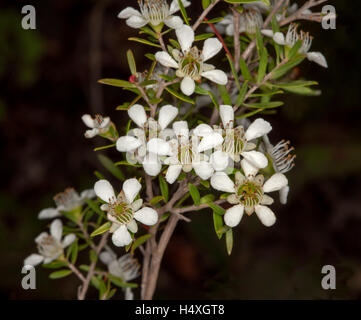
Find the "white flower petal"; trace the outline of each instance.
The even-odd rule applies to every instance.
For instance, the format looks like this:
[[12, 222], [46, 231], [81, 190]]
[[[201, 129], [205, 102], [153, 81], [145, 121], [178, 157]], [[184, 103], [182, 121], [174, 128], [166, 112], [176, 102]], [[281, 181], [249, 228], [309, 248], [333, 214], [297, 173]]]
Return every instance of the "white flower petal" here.
[[264, 184], [263, 188], [264, 192], [268, 193], [269, 192], [277, 191], [288, 185], [288, 181], [285, 175], [281, 173], [276, 173], [270, 177]]
[[145, 171], [148, 175], [153, 176], [157, 176], [161, 170], [162, 166], [159, 160], [157, 155], [152, 153], [149, 153], [144, 159], [142, 164]]
[[83, 120], [84, 124], [90, 128], [94, 128], [95, 127], [95, 123], [93, 118], [88, 114], [84, 114], [82, 117], [82, 122]]
[[138, 230], [138, 226], [135, 220], [133, 218], [127, 225], [127, 229], [133, 233], [134, 235]]
[[161, 130], [163, 130], [175, 119], [178, 114], [178, 108], [177, 108], [172, 105], [165, 105], [160, 108], [160, 109], [158, 117], [158, 122], [161, 128]]
[[289, 186], [284, 186], [286, 187], [281, 188], [279, 192], [279, 195], [281, 204], [286, 204], [287, 202], [287, 201], [289, 190], [290, 189]]
[[104, 264], [108, 265], [115, 260], [116, 260], [116, 255], [111, 253], [107, 251], [104, 251], [100, 253], [99, 258]]
[[193, 168], [194, 168], [196, 174], [203, 180], [207, 180], [213, 175], [214, 171], [213, 167], [212, 166], [209, 162], [204, 161], [200, 161], [195, 164], [193, 164]]
[[174, 16], [170, 15], [164, 20], [164, 24], [170, 28], [175, 29], [177, 29], [183, 26], [183, 20], [178, 16]]
[[223, 143], [223, 138], [221, 134], [214, 132], [213, 133], [204, 137], [203, 138], [199, 144], [197, 149], [199, 153], [216, 147]]
[[140, 28], [146, 25], [147, 24], [147, 20], [146, 20], [141, 16], [132, 16], [126, 20], [126, 24], [130, 27], [135, 28]]
[[141, 185], [137, 179], [133, 178], [124, 181], [122, 189], [129, 204], [131, 204], [134, 200], [135, 198], [138, 194], [141, 189]]
[[143, 106], [138, 104], [134, 104], [128, 111], [128, 114], [129, 116], [132, 120], [134, 122], [140, 127], [142, 128], [147, 120], [147, 118], [145, 110]]
[[271, 39], [274, 35], [273, 31], [269, 29], [262, 29], [261, 32], [262, 34], [268, 37], [271, 37]]
[[249, 141], [257, 138], [269, 133], [272, 129], [272, 127], [270, 123], [261, 118], [258, 118], [249, 126], [245, 134], [246, 139]]
[[75, 234], [71, 233], [71, 234], [66, 235], [63, 240], [62, 243], [62, 247], [65, 248], [71, 244], [76, 240], [76, 238]]
[[170, 150], [171, 150], [169, 143], [159, 138], [152, 138], [147, 144], [147, 150], [152, 153], [157, 154], [160, 156], [165, 156], [170, 154]]
[[240, 222], [242, 218], [244, 211], [244, 206], [242, 205], [236, 205], [232, 207], [225, 212], [224, 219], [226, 225], [232, 228], [238, 225]]
[[[178, 0], [173, 0], [170, 5], [170, 14], [172, 14], [180, 10], [179, 3], [178, 5]], [[185, 0], [181, 0], [182, 3], [185, 8], [189, 6], [192, 3], [189, 1]]]
[[155, 55], [156, 60], [164, 66], [167, 67], [176, 68], [176, 69], [178, 68], [178, 64], [169, 54], [169, 53], [162, 51], [158, 51]]
[[262, 153], [258, 151], [249, 151], [247, 152], [243, 152], [242, 155], [249, 163], [259, 169], [264, 168], [268, 165], [268, 160], [266, 156]]
[[30, 265], [31, 266], [35, 266], [41, 263], [44, 259], [45, 258], [41, 255], [37, 254], [31, 254], [31, 255], [27, 257], [24, 261], [24, 266]]
[[257, 215], [262, 224], [268, 227], [272, 226], [276, 221], [276, 218], [272, 210], [265, 206], [259, 205], [258, 204], [255, 208], [256, 215]]
[[213, 130], [211, 126], [207, 124], [200, 124], [193, 130], [193, 134], [197, 136], [203, 137], [209, 135], [213, 133]]
[[209, 38], [205, 40], [202, 53], [205, 62], [206, 61], [213, 57], [218, 53], [219, 53], [222, 48], [222, 43], [216, 38]]
[[181, 82], [181, 87], [180, 85], [181, 90], [185, 95], [189, 96], [193, 94], [195, 89], [195, 81], [191, 78], [186, 76], [186, 78], [185, 76]]
[[86, 138], [90, 138], [89, 139], [94, 137], [98, 135], [99, 133], [99, 129], [97, 128], [93, 128], [95, 129], [88, 130], [86, 131], [84, 135], [85, 135]]
[[284, 33], [278, 32], [277, 32], [273, 35], [273, 39], [276, 43], [280, 45], [284, 45], [286, 44], [285, 42], [285, 38], [283, 34]]
[[170, 165], [168, 168], [166, 175], [166, 180], [169, 184], [173, 184], [176, 180], [180, 174], [182, 169], [182, 165]]
[[320, 52], [311, 52], [307, 53], [307, 55], [308, 60], [309, 60], [316, 63], [325, 68], [329, 68], [328, 67], [327, 61], [324, 55]]
[[94, 191], [94, 189], [87, 189], [83, 191], [82, 191], [80, 195], [80, 197], [82, 200], [87, 199], [91, 199], [95, 197], [96, 195]]
[[143, 204], [143, 200], [142, 199], [138, 199], [134, 201], [131, 206], [133, 211], [136, 211], [140, 209]]
[[134, 213], [134, 217], [135, 219], [143, 224], [150, 226], [151, 226], [157, 223], [158, 219], [158, 213], [154, 209], [147, 207], [145, 207]]
[[39, 219], [51, 219], [56, 217], [61, 216], [61, 214], [59, 210], [55, 208], [48, 208], [41, 210], [41, 211], [38, 216]]
[[118, 18], [123, 19], [127, 19], [131, 17], [132, 16], [141, 16], [141, 13], [137, 10], [131, 7], [128, 7], [124, 9], [118, 14]]
[[213, 176], [212, 175], [211, 180], [210, 182], [213, 188], [219, 191], [234, 193], [235, 191], [235, 187], [233, 181], [229, 178], [227, 174], [223, 172], [215, 172]]
[[125, 289], [125, 296], [124, 300], [134, 300], [134, 295], [132, 291], [132, 288], [128, 288], [130, 287], [126, 288]]
[[52, 236], [59, 241], [60, 241], [62, 236], [63, 226], [62, 221], [59, 219], [57, 219], [53, 221], [50, 226], [50, 232], [51, 236]]
[[188, 51], [191, 47], [194, 41], [194, 33], [193, 29], [189, 26], [188, 25], [184, 25], [180, 28], [176, 29], [176, 35], [178, 39], [178, 41], [183, 51], [184, 52]]
[[258, 168], [257, 168], [250, 163], [250, 162], [245, 159], [242, 159], [241, 162], [241, 166], [243, 170], [246, 177], [250, 176], [251, 175], [255, 176], [257, 174], [258, 170]]
[[127, 152], [135, 150], [141, 146], [142, 144], [142, 142], [138, 139], [134, 137], [130, 136], [126, 135], [128, 136], [123, 136], [118, 138], [116, 142], [116, 149], [120, 152]]
[[[229, 105], [220, 105], [220, 116], [224, 127], [226, 128], [228, 123], [229, 124], [232, 120], [232, 124], [234, 121], [234, 114], [233, 107]], [[232, 129], [233, 125], [233, 123], [231, 127]]]
[[218, 150], [212, 154], [210, 158], [210, 162], [215, 170], [217, 171], [221, 171], [225, 170], [228, 166], [229, 161], [229, 157], [228, 154], [220, 150]]
[[222, 85], [226, 85], [228, 81], [228, 79], [227, 75], [223, 71], [217, 69], [208, 71], [202, 73], [202, 77], [204, 77], [218, 84]]
[[38, 235], [35, 239], [35, 241], [37, 244], [41, 243], [44, 238], [48, 237], [48, 233], [46, 232], [42, 232], [42, 233]]
[[111, 184], [106, 180], [102, 179], [102, 180], [97, 181], [94, 186], [94, 189], [95, 193], [99, 198], [108, 203], [110, 199], [111, 199], [115, 198], [115, 195], [114, 190]]
[[189, 135], [188, 123], [185, 121], [177, 121], [173, 123], [173, 129], [174, 131], [176, 136], [181, 136], [188, 137]]
[[112, 237], [112, 241], [115, 246], [120, 247], [126, 246], [132, 242], [132, 239], [130, 234], [125, 225], [121, 225], [113, 234]]

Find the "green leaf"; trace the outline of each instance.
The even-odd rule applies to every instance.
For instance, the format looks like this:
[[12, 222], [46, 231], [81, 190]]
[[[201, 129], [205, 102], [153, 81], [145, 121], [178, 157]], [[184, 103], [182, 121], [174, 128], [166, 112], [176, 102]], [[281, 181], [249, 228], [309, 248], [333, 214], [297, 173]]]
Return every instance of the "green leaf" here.
[[303, 42], [301, 41], [303, 40], [298, 40], [293, 46], [288, 53], [287, 57], [290, 59], [292, 59], [298, 52], [301, 47]]
[[252, 80], [252, 77], [247, 65], [245, 61], [241, 56], [240, 59], [240, 68], [242, 75], [245, 80], [250, 80], [248, 81]]
[[165, 88], [166, 90], [167, 91], [174, 96], [179, 99], [186, 102], [193, 104], [195, 104], [195, 101], [190, 98], [189, 98], [186, 96], [176, 91], [169, 86]]
[[306, 57], [302, 55], [298, 55], [296, 56], [285, 64], [272, 72], [272, 79], [274, 79], [274, 80], [279, 78], [289, 71], [289, 70], [293, 68], [302, 62], [305, 58]]
[[223, 17], [218, 17], [211, 19], [207, 20], [203, 20], [202, 23], [213, 24], [217, 23], [223, 20], [225, 18]]
[[265, 76], [267, 68], [268, 57], [268, 53], [266, 48], [262, 48], [261, 51], [260, 61], [258, 71], [257, 79], [257, 83], [261, 83], [263, 80]]
[[258, 27], [256, 29], [256, 41], [258, 53], [261, 58], [262, 50], [264, 49], [263, 38], [261, 33]]
[[47, 264], [42, 264], [42, 267], [50, 269], [56, 269], [58, 268], [67, 266], [67, 263], [62, 261], [56, 260], [52, 262]]
[[133, 255], [134, 252], [136, 248], [145, 243], [152, 235], [153, 234], [146, 234], [138, 238], [134, 241], [132, 246], [131, 249], [131, 254]]
[[276, 108], [281, 106], [285, 103], [281, 101], [269, 101], [267, 102], [263, 102], [251, 104], [243, 104], [248, 108], [264, 108], [262, 109], [271, 108]]
[[108, 222], [105, 223], [92, 232], [90, 236], [93, 237], [97, 235], [99, 235], [109, 230], [112, 224], [112, 223], [108, 221]]
[[231, 228], [226, 232], [226, 243], [227, 251], [228, 255], [231, 255], [232, 250], [233, 246], [233, 232]]
[[117, 166], [118, 166], [122, 165], [135, 167], [139, 168], [143, 166], [140, 164], [133, 164], [126, 161], [120, 161], [113, 164]]
[[230, 97], [228, 93], [228, 91], [224, 85], [218, 85], [218, 88], [220, 92], [223, 102], [226, 105], [232, 105], [232, 102]]
[[161, 48], [161, 45], [154, 43], [145, 39], [135, 37], [132, 37], [128, 38], [128, 40], [137, 42], [148, 45], [153, 46], [159, 48]]
[[112, 160], [105, 156], [100, 154], [99, 156], [98, 154], [98, 158], [102, 165], [114, 176], [120, 180], [124, 180], [125, 178], [121, 170], [114, 164]]
[[94, 148], [94, 151], [98, 151], [110, 148], [112, 148], [116, 146], [116, 144], [110, 144], [112, 145], [108, 145], [100, 147]]
[[212, 203], [214, 201], [215, 197], [213, 194], [208, 194], [204, 196], [200, 199], [200, 204]]
[[189, 192], [192, 198], [195, 205], [199, 206], [200, 202], [200, 195], [198, 190], [193, 184], [189, 183], [188, 185], [189, 189]]
[[104, 214], [104, 213], [99, 207], [96, 202], [90, 199], [85, 199], [86, 202], [92, 210], [101, 216], [105, 215]]
[[214, 34], [212, 33], [203, 33], [205, 34], [200, 34], [195, 36], [195, 40], [193, 41], [198, 41], [205, 40], [214, 36]]
[[242, 105], [248, 89], [248, 80], [246, 80], [243, 84], [239, 94], [237, 98], [235, 106], [238, 107]]
[[123, 80], [117, 79], [110, 79], [106, 78], [108, 79], [102, 79], [97, 81], [100, 83], [112, 86], [126, 88], [134, 88], [135, 86], [131, 82]]
[[210, 5], [211, 1], [212, 0], [202, 0], [202, 7], [204, 10]]
[[285, 89], [299, 87], [303, 87], [307, 86], [318, 85], [318, 82], [316, 81], [307, 81], [299, 80], [297, 81], [281, 83], [275, 83], [271, 85], [278, 88], [280, 88]]
[[74, 264], [75, 264], [78, 256], [78, 251], [79, 249], [78, 244], [78, 240], [76, 239], [71, 246], [71, 263]]
[[214, 213], [221, 216], [222, 215], [224, 215], [225, 211], [226, 210], [216, 204], [212, 203], [208, 203], [208, 205], [212, 208]]
[[57, 279], [65, 277], [71, 274], [72, 272], [72, 271], [67, 269], [63, 269], [63, 270], [56, 271], [51, 273], [49, 276], [50, 279]]
[[[258, 0], [224, 0], [225, 2], [234, 4], [245, 3], [250, 3], [260, 1]], [[268, 1], [269, 4], [269, 0], [262, 0], [262, 2]]]
[[136, 75], [137, 74], [136, 65], [133, 53], [132, 54], [132, 50], [128, 49], [127, 52], [127, 59], [130, 71], [132, 75]]
[[153, 198], [150, 202], [150, 204], [154, 206], [155, 205], [159, 203], [160, 201], [164, 200], [163, 196], [155, 196], [157, 197], [153, 197]]
[[166, 203], [168, 202], [168, 196], [169, 194], [168, 185], [166, 181], [162, 175], [159, 175], [159, 182], [161, 193]]
[[222, 216], [213, 212], [213, 216], [214, 228], [217, 235], [220, 240], [221, 238], [223, 233], [220, 232], [220, 231], [223, 226], [223, 220]]
[[108, 277], [113, 284], [119, 287], [124, 288], [136, 288], [139, 286], [135, 283], [132, 283], [124, 282], [123, 279], [114, 276], [110, 274], [108, 274]]
[[183, 4], [181, 0], [178, 0], [178, 3], [181, 13], [186, 24], [189, 25], [189, 19], [187, 15], [186, 11]]

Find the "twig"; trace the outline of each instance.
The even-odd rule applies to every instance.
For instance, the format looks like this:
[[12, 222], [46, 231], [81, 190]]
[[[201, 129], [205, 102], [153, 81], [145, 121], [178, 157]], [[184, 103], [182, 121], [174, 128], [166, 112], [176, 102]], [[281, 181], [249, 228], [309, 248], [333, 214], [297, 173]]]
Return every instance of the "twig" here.
[[[232, 9], [233, 11], [234, 34], [234, 66], [237, 74], [240, 68], [240, 14], [236, 9]], [[235, 4], [234, 6], [236, 7], [237, 5]]]
[[77, 269], [75, 265], [73, 265], [70, 261], [66, 260], [65, 260], [68, 265], [69, 269], [83, 282], [87, 281], [86, 280], [82, 273]]
[[[205, 203], [207, 204], [201, 204], [197, 206], [192, 206], [180, 208], [175, 208], [171, 210], [171, 212], [180, 214], [193, 211], [198, 211], [202, 209], [210, 207], [209, 206], [209, 204]], [[213, 203], [217, 204], [221, 204], [227, 201], [225, 200], [227, 199], [223, 199], [216, 201]]]
[[[96, 263], [97, 265], [97, 260], [95, 260], [95, 261], [91, 263], [87, 276], [83, 284], [83, 285], [78, 294], [78, 300], [84, 300], [89, 287], [90, 282], [94, 274]], [[109, 234], [109, 232], [107, 232], [103, 234], [101, 239], [95, 251], [96, 255], [98, 255], [105, 245]]]
[[217, 4], [222, 0], [216, 0], [208, 6], [202, 13], [192, 27], [193, 31], [195, 31], [197, 29], [204, 19], [208, 14], [214, 7]]

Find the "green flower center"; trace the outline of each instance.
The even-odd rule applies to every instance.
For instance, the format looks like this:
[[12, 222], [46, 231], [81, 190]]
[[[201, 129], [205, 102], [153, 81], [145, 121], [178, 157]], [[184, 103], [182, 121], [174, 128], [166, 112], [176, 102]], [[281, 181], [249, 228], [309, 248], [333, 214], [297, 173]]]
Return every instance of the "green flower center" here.
[[263, 193], [262, 187], [257, 184], [253, 181], [247, 180], [240, 186], [239, 187], [237, 191], [237, 195], [240, 201], [240, 203], [247, 207], [252, 207], [260, 203]]

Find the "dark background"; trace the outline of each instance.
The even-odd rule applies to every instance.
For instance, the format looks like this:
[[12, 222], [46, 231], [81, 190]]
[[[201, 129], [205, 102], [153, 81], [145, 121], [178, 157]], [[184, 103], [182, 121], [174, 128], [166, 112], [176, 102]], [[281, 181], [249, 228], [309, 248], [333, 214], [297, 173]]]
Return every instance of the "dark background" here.
[[[214, 232], [211, 214], [205, 210], [191, 216], [193, 223], [180, 223], [167, 250], [162, 267], [156, 298], [180, 299], [356, 299], [361, 297], [361, 188], [360, 51], [360, 1], [329, 1], [336, 6], [338, 17], [336, 30], [322, 30], [318, 24], [305, 23], [303, 29], [310, 30], [315, 37], [312, 50], [323, 52], [328, 60], [329, 70], [304, 61], [299, 70], [301, 77], [318, 81], [323, 94], [318, 97], [287, 96], [285, 105], [276, 116], [266, 116], [273, 124], [272, 141], [290, 139], [297, 152], [296, 168], [289, 174], [291, 190], [288, 204], [284, 206], [273, 206], [279, 221], [271, 228], [262, 227], [255, 215], [245, 218], [236, 230], [234, 251], [231, 257], [227, 257], [224, 241], [218, 241]], [[10, 299], [73, 299], [76, 295], [77, 280], [73, 277], [57, 280], [48, 280], [48, 270], [37, 269], [37, 290], [25, 291], [20, 287], [22, 260], [35, 250], [34, 238], [46, 227], [46, 222], [37, 221], [37, 214], [43, 207], [53, 206], [52, 195], [72, 185], [79, 190], [92, 186], [95, 180], [92, 172], [102, 169], [92, 148], [103, 144], [100, 139], [86, 140], [83, 136], [85, 128], [80, 118], [83, 113], [110, 115], [120, 129], [125, 123], [125, 112], [113, 110], [130, 96], [124, 91], [99, 85], [96, 80], [103, 77], [127, 78], [129, 73], [126, 61], [126, 49], [131, 48], [136, 54], [137, 63], [146, 69], [149, 65], [140, 46], [126, 39], [138, 32], [126, 26], [124, 20], [117, 19], [118, 12], [130, 3], [136, 7], [136, 1], [116, 1], [54, 0], [50, 1], [2, 1], [0, 8], [0, 139], [1, 146], [0, 233], [1, 278], [0, 295]], [[26, 4], [33, 4], [37, 11], [37, 30], [21, 30], [21, 7]], [[337, 290], [326, 291], [321, 288], [321, 267], [328, 264], [335, 266], [337, 271]], [[193, 1], [192, 15], [197, 18], [200, 10], [200, 1]], [[119, 153], [106, 152], [115, 160], [122, 158]], [[97, 297], [91, 290], [89, 297]]]

